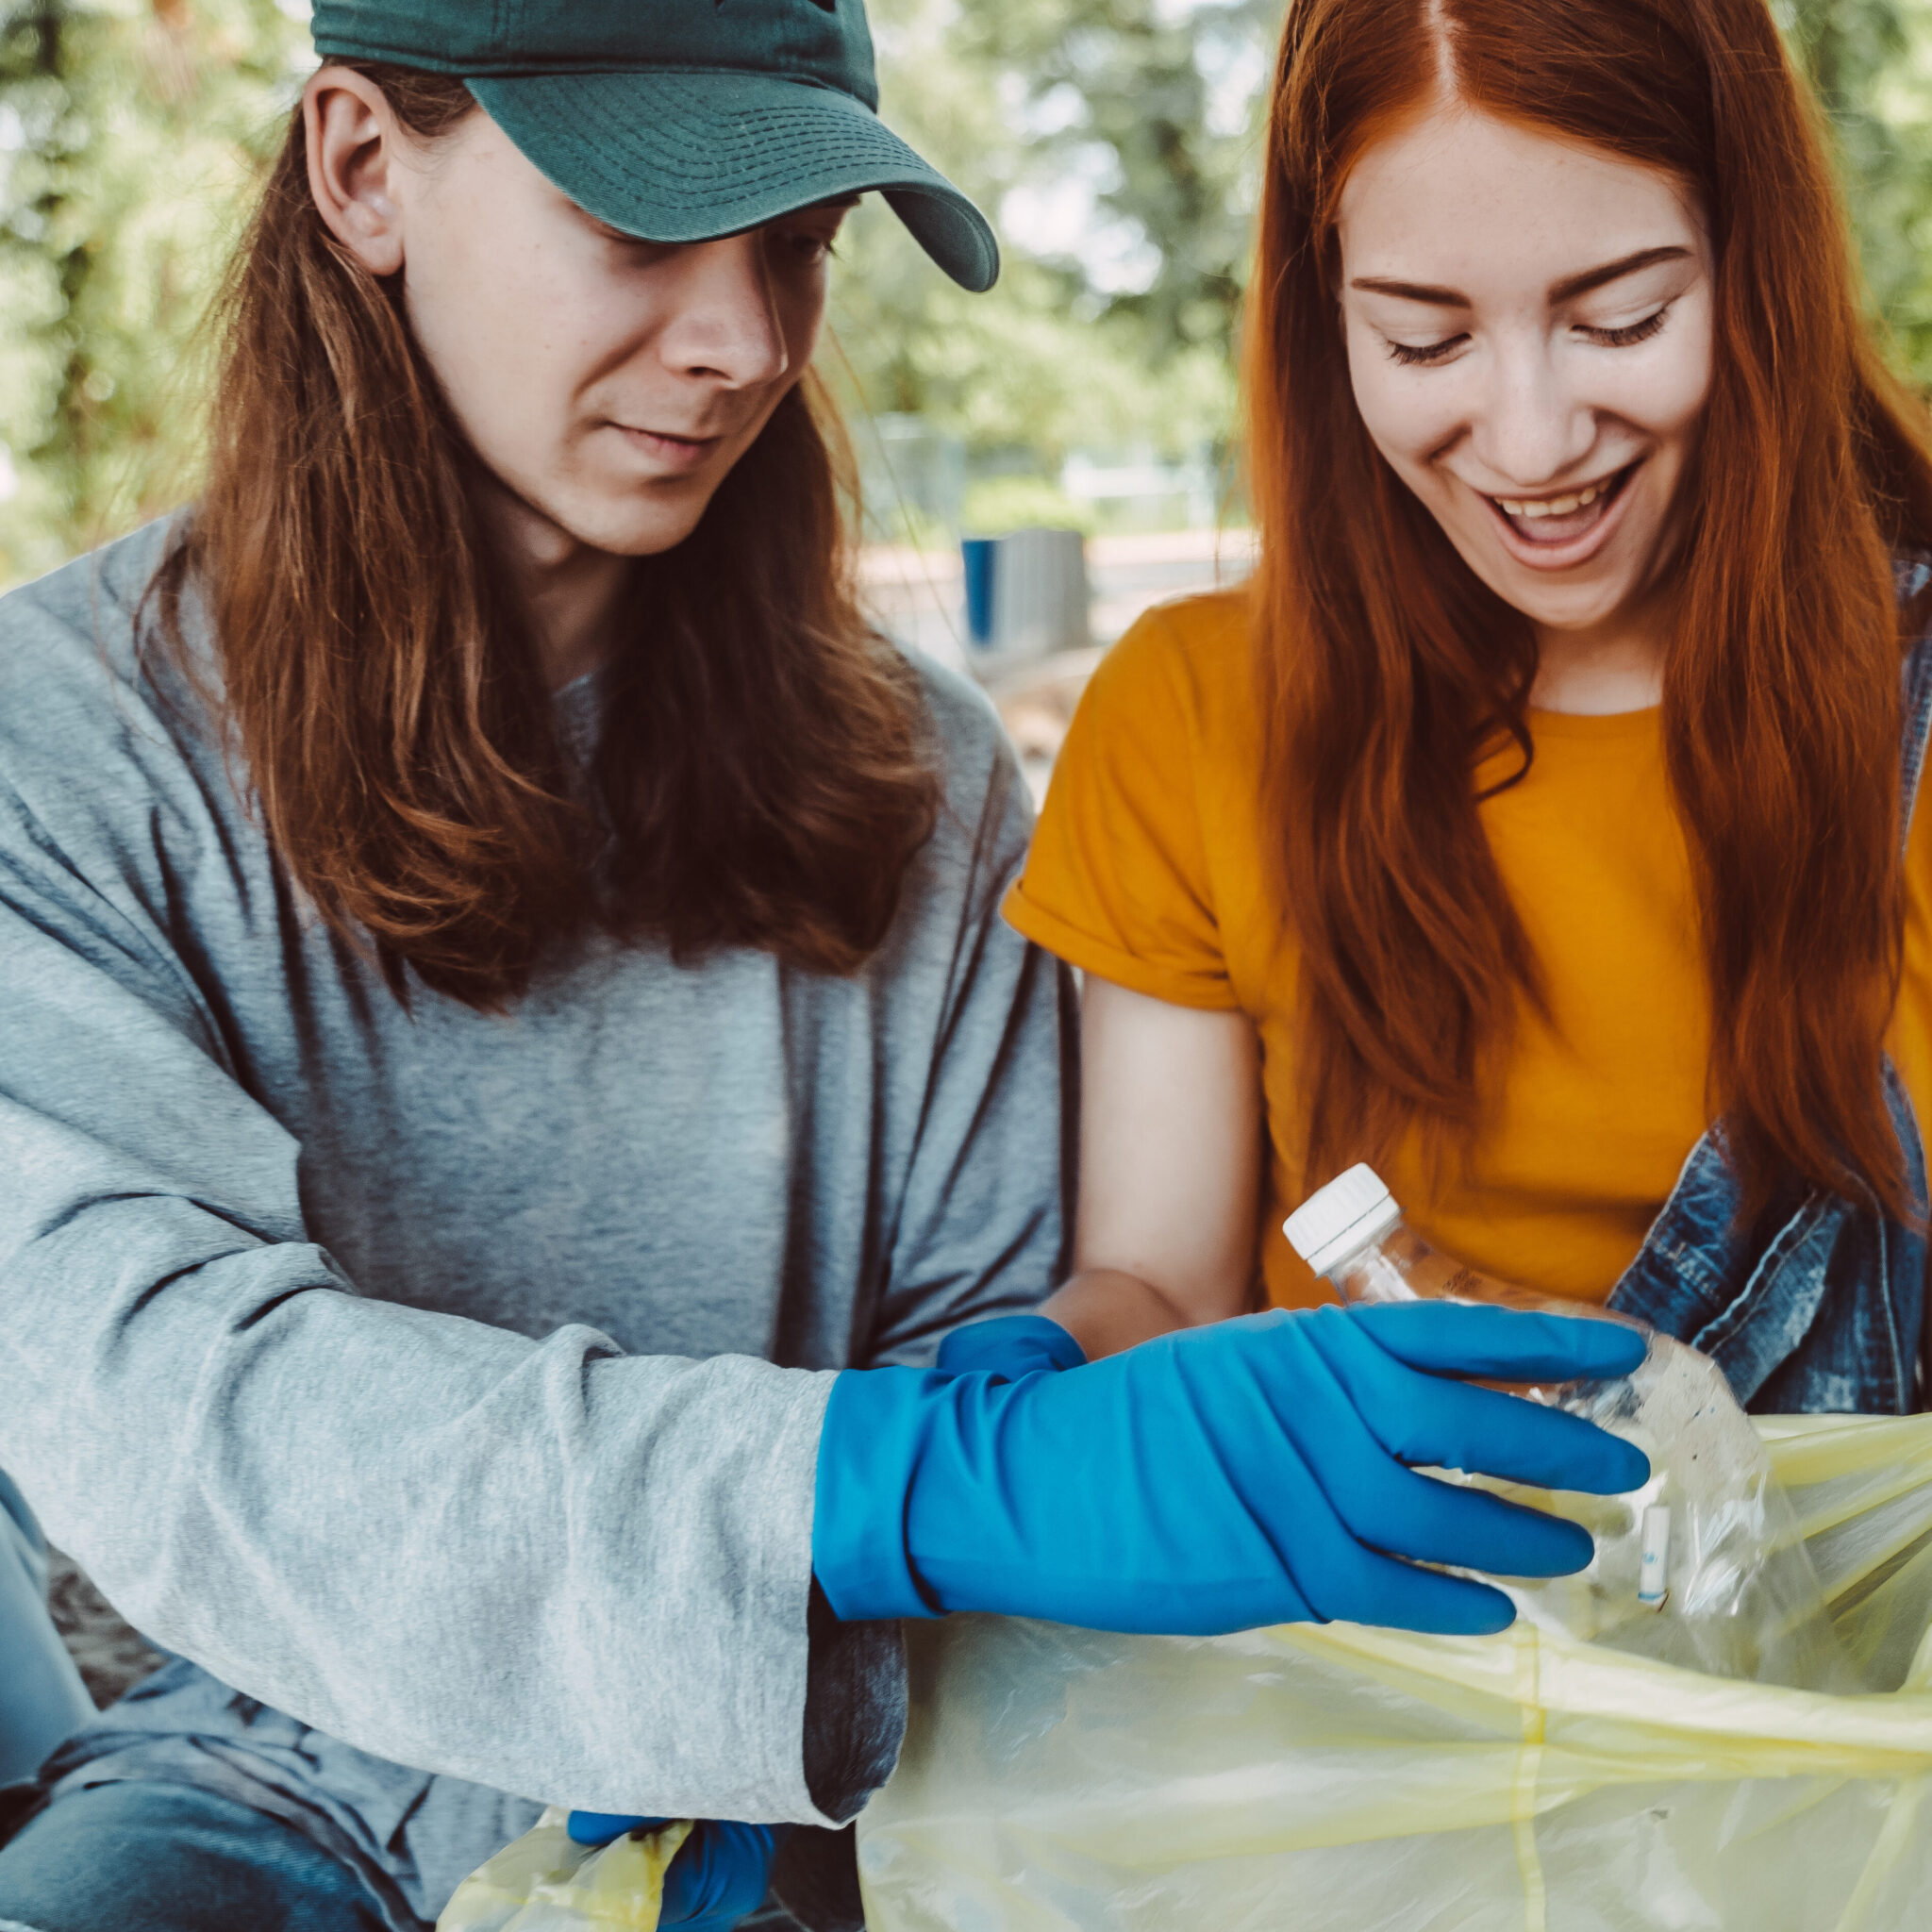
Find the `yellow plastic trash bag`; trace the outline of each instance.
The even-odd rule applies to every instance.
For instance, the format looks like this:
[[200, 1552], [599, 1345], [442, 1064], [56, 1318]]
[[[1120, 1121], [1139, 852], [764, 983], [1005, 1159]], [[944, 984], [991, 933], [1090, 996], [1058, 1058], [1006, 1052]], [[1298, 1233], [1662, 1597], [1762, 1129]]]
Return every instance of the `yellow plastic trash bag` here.
[[1824, 1587], [1838, 1633], [1874, 1695], [1839, 1696], [1702, 1675], [1541, 1631], [1523, 1621], [1495, 1639], [1425, 1638], [1354, 1625], [1291, 1625], [1219, 1640], [1124, 1638], [982, 1616], [910, 1627], [913, 1713], [899, 1771], [858, 1820], [858, 1857], [870, 1932], [1897, 1932], [1932, 1925], [1932, 1417], [1760, 1420]]
[[504, 1848], [460, 1884], [437, 1922], [437, 1932], [657, 1932], [666, 1868], [692, 1827], [689, 1822], [674, 1823], [641, 1838], [622, 1837], [601, 1849], [579, 1846], [567, 1837], [565, 1808], [550, 1807], [531, 1831]]

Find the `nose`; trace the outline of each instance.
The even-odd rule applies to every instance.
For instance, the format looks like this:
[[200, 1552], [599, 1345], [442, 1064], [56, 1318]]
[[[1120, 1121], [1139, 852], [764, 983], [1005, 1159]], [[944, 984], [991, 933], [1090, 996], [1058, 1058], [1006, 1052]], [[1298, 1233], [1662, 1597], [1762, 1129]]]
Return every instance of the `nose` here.
[[773, 290], [767, 255], [758, 231], [691, 245], [679, 253], [675, 312], [659, 337], [660, 355], [678, 373], [717, 380], [730, 388], [754, 388], [776, 380], [788, 372], [791, 359], [782, 314]]
[[1492, 356], [1487, 393], [1471, 426], [1474, 453], [1497, 481], [1527, 491], [1566, 478], [1588, 456], [1596, 439], [1595, 414], [1586, 399], [1576, 392], [1546, 335], [1528, 332], [1498, 342]]

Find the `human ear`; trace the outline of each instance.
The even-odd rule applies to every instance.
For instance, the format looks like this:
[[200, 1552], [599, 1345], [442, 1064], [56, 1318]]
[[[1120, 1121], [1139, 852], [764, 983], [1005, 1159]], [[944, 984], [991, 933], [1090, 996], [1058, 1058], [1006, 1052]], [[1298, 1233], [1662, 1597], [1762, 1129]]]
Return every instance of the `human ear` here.
[[402, 213], [396, 190], [400, 128], [380, 89], [359, 73], [332, 64], [317, 71], [304, 90], [303, 108], [308, 182], [318, 211], [332, 234], [375, 276], [396, 274], [405, 260]]

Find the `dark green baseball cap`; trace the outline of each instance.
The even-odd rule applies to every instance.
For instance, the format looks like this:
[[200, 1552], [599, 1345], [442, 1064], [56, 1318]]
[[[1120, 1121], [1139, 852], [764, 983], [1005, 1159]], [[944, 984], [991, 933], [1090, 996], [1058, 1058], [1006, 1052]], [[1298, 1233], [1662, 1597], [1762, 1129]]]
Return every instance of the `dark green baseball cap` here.
[[879, 122], [872, 44], [861, 0], [314, 0], [313, 39], [321, 57], [377, 60], [459, 76], [528, 160], [598, 220], [646, 240], [683, 243], [734, 234], [824, 200], [872, 190], [882, 193], [933, 259], [966, 289], [990, 289], [998, 275], [998, 246], [989, 223], [969, 199]]

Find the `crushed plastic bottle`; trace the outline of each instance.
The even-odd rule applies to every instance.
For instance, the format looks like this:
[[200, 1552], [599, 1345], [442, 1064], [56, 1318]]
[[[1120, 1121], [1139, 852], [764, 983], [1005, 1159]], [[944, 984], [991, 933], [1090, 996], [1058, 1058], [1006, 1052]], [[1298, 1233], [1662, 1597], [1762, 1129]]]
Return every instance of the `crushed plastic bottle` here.
[[1645, 1333], [1649, 1351], [1637, 1371], [1622, 1379], [1513, 1391], [1583, 1417], [1641, 1446], [1652, 1460], [1653, 1477], [1642, 1489], [1619, 1498], [1549, 1493], [1488, 1479], [1456, 1476], [1579, 1522], [1596, 1540], [1592, 1562], [1576, 1575], [1544, 1580], [1492, 1578], [1531, 1623], [1591, 1643], [1719, 1676], [1840, 1693], [1862, 1689], [1831, 1626], [1821, 1585], [1790, 1500], [1776, 1480], [1762, 1443], [1714, 1362], [1688, 1345], [1607, 1308], [1535, 1294], [1480, 1274], [1432, 1249], [1405, 1221], [1387, 1187], [1368, 1165], [1357, 1165], [1312, 1195], [1283, 1224], [1291, 1245], [1351, 1303], [1439, 1299], [1488, 1303], [1616, 1322]]

